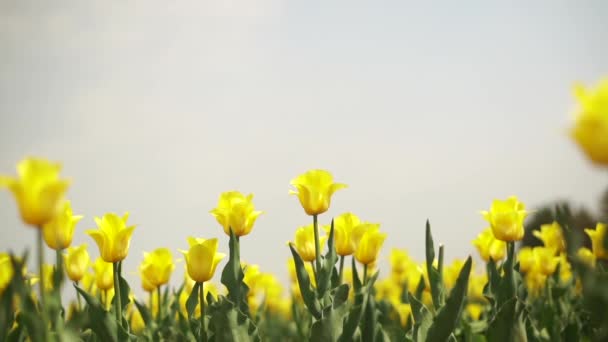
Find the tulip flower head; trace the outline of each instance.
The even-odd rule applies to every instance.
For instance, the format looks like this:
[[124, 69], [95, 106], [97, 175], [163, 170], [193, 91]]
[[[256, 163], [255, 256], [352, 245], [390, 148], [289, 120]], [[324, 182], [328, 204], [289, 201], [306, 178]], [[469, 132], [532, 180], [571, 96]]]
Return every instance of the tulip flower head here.
[[95, 275], [95, 283], [98, 289], [104, 291], [113, 290], [114, 284], [113, 267], [112, 263], [104, 261], [103, 258], [99, 257], [94, 262], [93, 268]]
[[12, 280], [14, 273], [12, 262], [9, 254], [5, 253], [0, 253], [0, 295], [2, 294]]
[[355, 259], [362, 264], [367, 265], [371, 264], [375, 262], [378, 256], [380, 250], [388, 234], [380, 233], [379, 229], [379, 225], [374, 225], [376, 226], [366, 230], [363, 234], [355, 252]]
[[186, 262], [188, 275], [195, 281], [200, 283], [208, 281], [212, 278], [219, 263], [226, 255], [222, 253], [217, 253], [218, 245], [218, 238], [210, 239], [194, 238], [190, 237], [188, 240], [190, 247], [188, 251], [180, 251], [184, 254]]
[[534, 236], [541, 240], [543, 242], [544, 246], [554, 250], [558, 253], [564, 252], [566, 248], [565, 241], [563, 235], [561, 226], [556, 222], [549, 224], [544, 224], [540, 226], [540, 231], [533, 231]]
[[[335, 246], [337, 254], [341, 256], [347, 256], [354, 253], [356, 246], [356, 242], [353, 237], [353, 229], [361, 223], [359, 218], [355, 215], [351, 213], [344, 213], [334, 218], [334, 232]], [[324, 227], [325, 231], [329, 234], [331, 229], [330, 225]]]
[[322, 170], [311, 170], [291, 180], [291, 185], [295, 187], [296, 191], [291, 190], [289, 194], [297, 195], [302, 206], [307, 214], [312, 216], [321, 214], [327, 211], [330, 205], [331, 198], [336, 191], [345, 188], [346, 184], [336, 183], [333, 182], [333, 177], [328, 171]]
[[[144, 252], [144, 260], [140, 266], [140, 272], [142, 277], [142, 281], [148, 283], [154, 288], [168, 283], [171, 275], [175, 267], [173, 261], [171, 252], [166, 248], [159, 248], [150, 253]], [[144, 290], [146, 287], [150, 288], [150, 286], [144, 286]]]
[[230, 228], [236, 236], [243, 236], [250, 233], [256, 220], [263, 212], [261, 211], [256, 211], [252, 201], [253, 197], [252, 193], [246, 196], [237, 191], [229, 191], [221, 194], [216, 208], [211, 211], [211, 213], [222, 227], [227, 235], [230, 235]]
[[596, 263], [596, 258], [592, 251], [589, 249], [585, 247], [581, 247], [577, 252], [577, 256], [579, 260], [580, 260], [584, 263], [591, 268], [594, 268]]
[[19, 163], [17, 167], [18, 178], [0, 175], [0, 188], [6, 187], [13, 193], [18, 205], [22, 219], [25, 223], [40, 228], [53, 219], [59, 210], [62, 203], [64, 195], [67, 190], [69, 185], [69, 181], [60, 178], [61, 165], [44, 159], [32, 158], [26, 158]]
[[483, 211], [481, 212], [485, 220], [489, 222], [493, 233], [496, 239], [507, 242], [518, 241], [524, 238], [524, 229], [523, 222], [528, 214], [523, 203], [518, 201], [517, 197], [512, 196], [505, 200], [494, 200], [489, 211]]
[[476, 239], [471, 242], [475, 246], [483, 260], [487, 262], [491, 259], [496, 262], [501, 260], [505, 257], [506, 249], [506, 242], [496, 239], [490, 227], [488, 227], [479, 234]]
[[43, 237], [47, 245], [54, 250], [59, 250], [64, 249], [70, 246], [74, 232], [75, 226], [83, 217], [79, 215], [73, 215], [70, 201], [65, 201], [63, 207], [53, 219], [47, 223], [43, 225]]
[[587, 89], [581, 85], [575, 86], [575, 95], [578, 101], [579, 107], [574, 125], [570, 131], [571, 137], [575, 140], [591, 161], [599, 165], [608, 166], [608, 79], [603, 79], [595, 89]]
[[104, 261], [113, 263], [125, 259], [128, 253], [130, 244], [130, 239], [136, 226], [127, 226], [127, 221], [130, 213], [125, 213], [122, 218], [113, 213], [107, 213], [102, 218], [94, 217], [98, 227], [98, 230], [87, 230], [86, 233], [90, 235], [95, 241], [99, 249], [100, 254]]
[[[303, 261], [307, 262], [314, 261], [316, 257], [315, 246], [314, 232], [314, 228], [313, 224], [311, 224], [306, 226], [300, 227], [296, 230], [295, 237], [295, 241], [291, 243], [299, 254]], [[327, 236], [322, 236], [324, 237], [320, 237], [320, 246], [324, 245], [325, 241], [327, 240]]]
[[595, 230], [591, 229], [585, 229], [585, 231], [591, 240], [593, 253], [597, 259], [608, 259], [608, 252], [604, 246], [604, 242], [606, 237], [607, 229], [607, 225], [602, 223], [597, 223]]
[[89, 254], [87, 250], [87, 244], [82, 245], [77, 247], [69, 247], [66, 254], [64, 256], [64, 261], [67, 274], [71, 281], [78, 282], [83, 278], [89, 267], [90, 263], [90, 258]]

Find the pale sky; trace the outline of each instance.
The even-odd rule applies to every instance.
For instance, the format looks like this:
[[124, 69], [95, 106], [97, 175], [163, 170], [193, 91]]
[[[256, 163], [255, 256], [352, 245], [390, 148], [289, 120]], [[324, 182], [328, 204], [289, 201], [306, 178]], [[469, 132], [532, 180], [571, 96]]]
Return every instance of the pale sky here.
[[[220, 251], [228, 252], [227, 238], [210, 213], [221, 192], [235, 189], [254, 194], [257, 208], [264, 211], [251, 234], [242, 239], [242, 258], [286, 279], [287, 245], [297, 227], [311, 222], [293, 196], [288, 195], [290, 179], [311, 168], [325, 168], [350, 188], [336, 193], [330, 211], [319, 218], [323, 224], [343, 211], [352, 211], [365, 220], [378, 222], [389, 237], [382, 252], [382, 267], [386, 269], [390, 248], [405, 248], [422, 262], [425, 219], [430, 218], [436, 241], [446, 243], [447, 260], [476, 252], [469, 242], [486, 226], [478, 211], [488, 208], [492, 199], [517, 194], [530, 208], [556, 198], [593, 206], [607, 183], [606, 172], [593, 167], [566, 135], [575, 105], [571, 90], [575, 81], [591, 84], [608, 75], [608, 1], [516, 1], [501, 5], [484, 1], [430, 2], [286, 1], [89, 1], [59, 2], [1, 0], [0, 15], [0, 173], [14, 174], [15, 164], [27, 154], [64, 162], [64, 175], [74, 180], [68, 195], [76, 213], [86, 216], [77, 227], [74, 244], [87, 243], [94, 259], [99, 255], [93, 240], [83, 232], [94, 227], [93, 217], [109, 212], [131, 211], [130, 222], [137, 224], [124, 270], [135, 272], [144, 252], [163, 246], [175, 252], [187, 247], [186, 236], [221, 238]], [[0, 192], [0, 250], [33, 248], [35, 231], [21, 224], [13, 197], [6, 191]], [[133, 288], [141, 294], [137, 275], [127, 274]], [[180, 283], [184, 268], [180, 263], [172, 283]]]

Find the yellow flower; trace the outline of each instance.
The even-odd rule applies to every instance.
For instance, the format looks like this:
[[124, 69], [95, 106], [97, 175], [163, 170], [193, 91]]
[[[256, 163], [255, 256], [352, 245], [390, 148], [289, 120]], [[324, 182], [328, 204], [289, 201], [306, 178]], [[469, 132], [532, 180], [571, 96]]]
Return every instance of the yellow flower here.
[[5, 253], [0, 253], [0, 296], [8, 286], [12, 279], [14, 274], [14, 271], [11, 259], [9, 254]]
[[561, 282], [569, 282], [572, 277], [572, 269], [570, 264], [567, 259], [567, 254], [563, 253], [559, 255], [560, 274], [559, 274]]
[[316, 215], [321, 214], [327, 211], [330, 205], [332, 195], [338, 190], [346, 187], [346, 184], [334, 183], [332, 175], [328, 171], [322, 170], [311, 170], [291, 180], [291, 185], [295, 187], [297, 191], [290, 191], [290, 194], [297, 195], [303, 208], [308, 215]]
[[106, 262], [101, 258], [97, 258], [94, 263], [93, 267], [95, 275], [95, 283], [98, 289], [102, 291], [107, 291], [113, 289], [114, 284], [113, 277], [113, 267], [112, 263]]
[[535, 264], [534, 254], [532, 248], [528, 247], [523, 247], [519, 250], [517, 259], [519, 263], [519, 268], [521, 272], [527, 272], [533, 268]]
[[532, 234], [543, 242], [544, 246], [552, 249], [556, 251], [556, 253], [565, 252], [565, 241], [563, 235], [562, 230], [560, 226], [557, 222], [554, 222], [550, 224], [544, 224], [540, 226], [540, 231], [534, 231]]
[[577, 251], [577, 255], [579, 259], [580, 260], [584, 263], [588, 265], [589, 267], [594, 268], [596, 263], [596, 258], [592, 251], [586, 247], [582, 247]]
[[219, 263], [226, 255], [222, 253], [217, 253], [218, 243], [218, 238], [210, 239], [194, 238], [190, 237], [188, 240], [190, 247], [188, 251], [182, 251], [185, 257], [188, 275], [195, 281], [200, 283], [208, 281], [212, 278]]
[[43, 236], [46, 243], [51, 249], [58, 250], [65, 249], [71, 245], [72, 239], [74, 233], [75, 225], [81, 220], [83, 216], [74, 216], [72, 210], [70, 201], [65, 201], [62, 208], [52, 220], [43, 225]]
[[230, 227], [236, 236], [243, 236], [250, 233], [256, 220], [262, 213], [262, 211], [256, 211], [252, 201], [253, 195], [251, 194], [246, 196], [237, 191], [231, 191], [229, 192], [225, 192], [220, 195], [217, 208], [211, 210], [211, 214], [215, 217], [218, 223], [222, 225], [226, 234], [230, 236]]
[[468, 314], [471, 318], [473, 320], [479, 320], [480, 316], [483, 311], [483, 305], [482, 305], [478, 303], [470, 303], [466, 305], [466, 310]]
[[525, 247], [521, 248], [518, 255], [518, 259], [520, 266], [520, 271], [526, 273], [540, 273], [544, 275], [550, 275], [554, 273], [558, 263], [560, 262], [560, 257], [555, 255], [555, 251], [550, 248], [539, 246], [533, 247], [535, 248]]
[[42, 276], [44, 279], [44, 287], [45, 291], [49, 292], [49, 291], [53, 290], [53, 274], [55, 270], [55, 269], [54, 265], [48, 264], [44, 264], [42, 270]]
[[543, 288], [544, 289], [546, 283], [547, 277], [544, 273], [538, 272], [533, 271], [526, 274], [525, 278], [525, 282], [526, 286], [530, 292], [534, 296], [538, 296]]
[[69, 181], [59, 178], [59, 174], [61, 169], [61, 165], [44, 159], [30, 158], [26, 158], [17, 165], [18, 178], [0, 175], [0, 187], [7, 187], [14, 195], [18, 205], [22, 219], [27, 224], [40, 228], [45, 224], [52, 220], [57, 213], [63, 200], [64, 195], [69, 185]]
[[371, 264], [375, 262], [385, 239], [386, 239], [387, 234], [381, 233], [379, 231], [379, 225], [375, 225], [373, 228], [366, 230], [364, 234], [363, 234], [355, 252], [355, 256], [356, 260], [365, 265]]
[[131, 328], [134, 333], [138, 334], [143, 331], [145, 327], [145, 323], [142, 316], [137, 308], [132, 308], [131, 311], [130, 320], [129, 318], [130, 323], [129, 323]]
[[393, 249], [392, 248], [390, 256], [391, 272], [396, 275], [400, 275], [404, 273], [407, 269], [408, 263], [412, 262], [410, 257], [405, 250]]
[[398, 312], [400, 320], [401, 326], [406, 327], [408, 320], [410, 317], [412, 312], [410, 304], [400, 303], [396, 305], [396, 311]]
[[376, 301], [386, 300], [392, 303], [396, 303], [400, 302], [402, 293], [402, 288], [390, 278], [387, 278], [382, 280], [378, 280], [374, 285], [376, 292]]
[[600, 165], [608, 165], [608, 79], [603, 79], [598, 85], [596, 89], [590, 90], [586, 89], [581, 85], [575, 86], [575, 94], [580, 106], [574, 125], [570, 131], [571, 136], [592, 161]]
[[166, 248], [159, 248], [150, 253], [144, 252], [144, 260], [140, 266], [140, 272], [142, 277], [142, 281], [147, 282], [155, 288], [168, 283], [175, 266], [173, 262], [171, 252]]
[[77, 247], [69, 247], [66, 254], [64, 256], [64, 261], [67, 274], [70, 279], [75, 282], [79, 282], [85, 274], [90, 264], [90, 258], [89, 254], [87, 250], [87, 244], [82, 245]]
[[486, 273], [477, 275], [475, 274], [471, 274], [469, 282], [469, 285], [467, 293], [468, 298], [477, 300], [486, 301], [485, 297], [483, 294], [483, 290], [485, 286], [488, 282], [488, 278]]
[[[314, 229], [313, 223], [307, 226], [299, 227], [296, 231], [295, 236], [295, 240], [292, 244], [304, 262], [314, 261], [316, 256], [315, 248]], [[320, 245], [323, 245], [327, 238], [328, 237], [324, 236], [320, 238]]]
[[[344, 213], [334, 218], [334, 228], [335, 246], [337, 254], [343, 256], [347, 256], [354, 253], [356, 246], [353, 236], [353, 229], [361, 223], [358, 217], [351, 213]], [[324, 228], [329, 235], [331, 227], [329, 225]]]
[[519, 202], [516, 196], [512, 196], [505, 200], [494, 200], [490, 209], [490, 211], [483, 211], [481, 212], [484, 218], [490, 223], [492, 231], [496, 239], [507, 242], [518, 241], [522, 239], [524, 235], [524, 229], [523, 222], [528, 213], [525, 209], [525, 205], [521, 202]]
[[604, 242], [606, 235], [607, 228], [606, 224], [601, 223], [597, 223], [595, 230], [591, 229], [585, 229], [585, 231], [590, 238], [592, 243], [592, 247], [593, 253], [597, 259], [608, 259], [608, 251], [604, 247]]
[[506, 243], [502, 241], [495, 238], [491, 228], [489, 226], [479, 234], [476, 239], [471, 242], [475, 246], [483, 260], [487, 262], [491, 259], [496, 262], [501, 260], [505, 257], [506, 247]]
[[130, 239], [136, 226], [126, 226], [129, 213], [125, 213], [122, 218], [113, 213], [107, 213], [101, 219], [95, 216], [95, 221], [98, 227], [98, 230], [87, 230], [86, 233], [90, 235], [95, 241], [98, 246], [100, 254], [104, 261], [113, 263], [125, 259], [128, 253], [130, 244]]

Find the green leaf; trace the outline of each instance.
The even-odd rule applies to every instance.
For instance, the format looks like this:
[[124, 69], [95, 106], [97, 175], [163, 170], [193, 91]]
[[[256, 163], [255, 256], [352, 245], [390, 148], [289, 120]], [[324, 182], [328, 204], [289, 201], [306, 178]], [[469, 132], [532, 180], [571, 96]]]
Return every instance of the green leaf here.
[[189, 320], [192, 319], [192, 316], [199, 302], [199, 294], [201, 283], [197, 282], [196, 282], [192, 289], [192, 290], [186, 301], [186, 308]]
[[323, 261], [321, 269], [317, 271], [319, 280], [317, 286], [318, 297], [321, 299], [329, 287], [331, 281], [332, 275], [335, 271], [334, 267], [338, 259], [335, 248], [334, 233], [334, 225], [332, 219], [330, 232], [327, 244], [328, 244], [328, 250]]
[[122, 312], [126, 312], [126, 308], [130, 302], [129, 295], [131, 291], [127, 281], [126, 280], [122, 275], [122, 262], [120, 262], [118, 266], [119, 282], [119, 286]]
[[430, 222], [427, 219], [426, 226], [426, 262], [427, 272], [431, 289], [431, 294], [433, 302], [435, 309], [437, 309], [443, 305], [443, 299], [444, 295], [442, 279], [438, 270], [433, 265], [435, 258], [434, 244], [431, 232]]
[[332, 305], [335, 309], [345, 303], [348, 299], [349, 291], [349, 285], [347, 284], [343, 284], [333, 290], [332, 293], [333, 301]]
[[362, 286], [362, 283], [360, 279], [356, 265], [355, 258], [351, 256], [352, 266], [352, 279], [353, 285], [355, 292], [356, 293], [360, 291]]
[[5, 289], [0, 296], [0, 341], [4, 341], [4, 339], [8, 334], [14, 322], [13, 301], [14, 294], [12, 288], [11, 283], [10, 283]]
[[408, 293], [410, 303], [412, 310], [412, 316], [414, 317], [413, 336], [413, 340], [418, 342], [427, 341], [427, 333], [429, 329], [433, 322], [432, 315], [425, 305], [421, 302], [414, 296], [410, 293]]
[[247, 293], [249, 289], [243, 281], [244, 275], [240, 260], [240, 241], [235, 235], [232, 229], [230, 229], [229, 248], [229, 259], [222, 272], [221, 279], [221, 283], [225, 285], [228, 290], [227, 298], [237, 305], [242, 312], [249, 315], [248, 305], [246, 301]]
[[336, 308], [332, 306], [328, 306], [323, 312], [322, 318], [314, 322], [311, 327], [311, 341], [338, 341], [342, 335], [343, 329], [343, 321], [346, 314], [346, 305], [342, 305]]
[[150, 325], [152, 323], [153, 319], [151, 314], [148, 308], [143, 304], [135, 300], [134, 303], [138, 310], [146, 326]]
[[78, 292], [88, 304], [87, 310], [86, 310], [89, 315], [89, 322], [91, 330], [93, 330], [102, 341], [118, 341], [117, 332], [117, 323], [114, 317], [111, 316], [109, 312], [104, 309], [102, 305], [98, 300], [76, 285], [74, 283], [74, 286]]
[[232, 302], [227, 300], [221, 296], [217, 303], [209, 307], [209, 313], [211, 318], [209, 322], [209, 328], [213, 333], [213, 337], [214, 341], [236, 342], [261, 341], [257, 329], [257, 328], [247, 316], [236, 308]]
[[499, 308], [498, 312], [490, 323], [488, 330], [487, 335], [489, 341], [503, 342], [508, 342], [515, 341], [515, 329], [516, 317], [515, 313], [516, 305], [516, 298], [511, 298]]
[[310, 312], [315, 318], [319, 319], [321, 318], [320, 305], [316, 297], [311, 285], [309, 277], [304, 265], [303, 261], [299, 255], [295, 250], [291, 244], [289, 246], [291, 252], [294, 259], [296, 272], [298, 283], [303, 300], [306, 306]]
[[368, 304], [365, 311], [363, 321], [361, 332], [362, 332], [362, 337], [364, 341], [375, 342], [377, 320], [377, 316], [374, 297], [370, 294], [367, 299], [368, 299]]
[[444, 306], [440, 308], [428, 332], [427, 339], [430, 341], [447, 341], [459, 322], [468, 287], [469, 276], [471, 270], [472, 260], [470, 256], [467, 259], [460, 272], [455, 285], [450, 294]]

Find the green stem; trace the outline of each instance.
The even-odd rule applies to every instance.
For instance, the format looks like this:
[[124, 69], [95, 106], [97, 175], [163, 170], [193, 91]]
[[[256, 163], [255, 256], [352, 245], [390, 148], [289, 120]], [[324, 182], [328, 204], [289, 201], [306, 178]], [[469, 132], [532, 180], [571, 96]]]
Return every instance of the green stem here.
[[204, 282], [200, 282], [199, 294], [200, 312], [200, 316], [201, 330], [200, 339], [202, 342], [206, 342], [207, 340], [205, 322], [205, 311], [204, 290]]
[[[78, 311], [82, 311], [82, 307], [81, 298], [79, 293], [76, 289], [77, 306]], [[77, 281], [75, 283], [78, 287], [79, 283], [78, 281]]]
[[342, 256], [340, 256], [339, 275], [339, 283], [342, 284], [343, 282], [343, 272], [345, 256], [340, 255]]
[[114, 292], [115, 290], [114, 298], [115, 298], [114, 302], [116, 319], [117, 323], [117, 327], [122, 326], [121, 300], [119, 282], [118, 262], [114, 262], [113, 264]]
[[158, 305], [158, 317], [157, 317], [159, 325], [160, 325], [162, 318], [162, 310], [161, 291], [161, 286], [159, 286], [157, 287]]
[[45, 278], [43, 273], [44, 257], [44, 251], [42, 231], [43, 227], [38, 227], [37, 232], [37, 238], [38, 260], [39, 278], [40, 300], [40, 307], [42, 319], [44, 324], [44, 328], [42, 332], [43, 337], [46, 341], [47, 335], [48, 320], [46, 313], [46, 305], [45, 282]]
[[368, 266], [369, 265], [365, 264], [363, 266], [363, 285], [365, 285], [367, 284], [368, 272]]
[[63, 258], [62, 251], [60, 250], [56, 250], [56, 272], [61, 272], [60, 275], [60, 279], [57, 285], [57, 293], [59, 300], [60, 305], [62, 306], [61, 291], [61, 286], [63, 278], [63, 267], [62, 262], [63, 264]]
[[149, 294], [149, 309], [152, 314], [153, 312], [153, 304], [154, 306], [153, 296], [154, 292], [152, 291], [150, 291]]
[[321, 268], [320, 253], [320, 244], [318, 228], [318, 219], [317, 215], [313, 215], [314, 236], [315, 240], [315, 251], [316, 267], [317, 271], [315, 275], [317, 283], [318, 285], [319, 281], [319, 280], [317, 275]]

